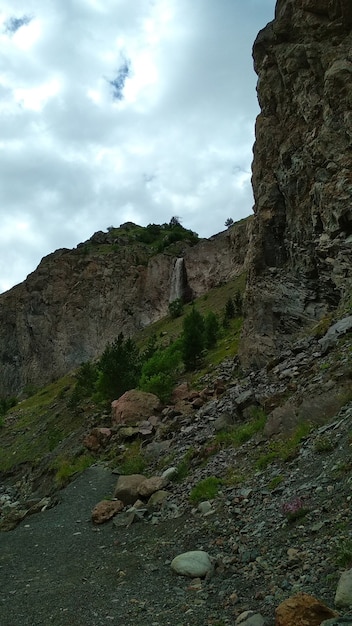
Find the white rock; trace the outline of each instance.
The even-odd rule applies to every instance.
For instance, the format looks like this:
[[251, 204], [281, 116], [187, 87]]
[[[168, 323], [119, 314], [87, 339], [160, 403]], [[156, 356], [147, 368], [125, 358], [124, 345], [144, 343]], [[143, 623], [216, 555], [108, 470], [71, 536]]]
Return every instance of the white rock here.
[[350, 570], [343, 572], [339, 580], [335, 596], [335, 605], [338, 607], [348, 607], [352, 606], [352, 568]]
[[261, 614], [250, 611], [246, 611], [239, 615], [235, 622], [236, 626], [264, 626], [265, 621]]
[[166, 481], [170, 481], [176, 475], [178, 471], [177, 467], [168, 467], [162, 474], [162, 478]]
[[212, 568], [212, 564], [208, 553], [204, 551], [191, 551], [179, 555], [172, 560], [171, 567], [177, 574], [193, 578], [206, 576], [206, 574], [210, 572]]
[[212, 507], [209, 501], [204, 501], [198, 504], [198, 511], [203, 515], [211, 511], [212, 509]]

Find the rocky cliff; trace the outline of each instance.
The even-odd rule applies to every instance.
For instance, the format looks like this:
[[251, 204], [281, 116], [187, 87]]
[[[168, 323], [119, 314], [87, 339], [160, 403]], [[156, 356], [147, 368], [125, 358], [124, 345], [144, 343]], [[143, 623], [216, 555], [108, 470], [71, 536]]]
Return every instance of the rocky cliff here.
[[0, 395], [17, 394], [27, 386], [40, 386], [66, 373], [83, 362], [100, 355], [106, 344], [116, 338], [119, 332], [129, 335], [167, 314], [177, 258], [183, 258], [183, 285], [189, 297], [197, 297], [222, 282], [227, 281], [245, 270], [251, 219], [247, 219], [209, 239], [192, 246], [187, 241], [177, 242], [158, 254], [133, 235], [135, 225], [129, 224], [108, 233], [97, 233], [88, 241], [73, 250], [61, 249], [44, 258], [36, 270], [21, 284], [0, 296]]
[[350, 0], [278, 0], [274, 20], [260, 32], [255, 42], [253, 52], [255, 68], [258, 75], [258, 96], [261, 112], [257, 119], [253, 167], [253, 185], [255, 200], [255, 213], [251, 251], [251, 266], [247, 295], [247, 317], [241, 351], [243, 363], [261, 364], [281, 346], [286, 336], [306, 324], [312, 324], [339, 306], [350, 308], [352, 255], [352, 171], [351, 151], [352, 129], [352, 5]]

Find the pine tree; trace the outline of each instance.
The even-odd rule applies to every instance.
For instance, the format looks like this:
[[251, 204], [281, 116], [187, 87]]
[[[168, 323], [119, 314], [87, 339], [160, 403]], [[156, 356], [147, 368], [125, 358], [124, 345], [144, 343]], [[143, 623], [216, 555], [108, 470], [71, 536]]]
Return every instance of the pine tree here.
[[194, 370], [205, 346], [205, 326], [203, 317], [193, 306], [191, 313], [184, 318], [183, 325], [182, 358], [187, 370]]

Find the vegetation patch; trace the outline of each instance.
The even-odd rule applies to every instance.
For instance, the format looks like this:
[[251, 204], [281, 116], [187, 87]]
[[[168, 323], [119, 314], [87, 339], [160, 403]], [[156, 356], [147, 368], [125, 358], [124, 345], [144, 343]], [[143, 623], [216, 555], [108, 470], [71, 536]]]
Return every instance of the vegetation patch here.
[[291, 460], [297, 456], [300, 444], [304, 438], [308, 436], [312, 429], [312, 425], [307, 422], [302, 422], [297, 427], [293, 434], [285, 440], [275, 441], [271, 441], [266, 452], [262, 453], [255, 463], [256, 468], [261, 470], [264, 469], [274, 461], [282, 461], [286, 462]]
[[190, 501], [193, 503], [198, 503], [204, 500], [210, 500], [216, 497], [217, 494], [222, 483], [221, 479], [212, 476], [200, 481], [197, 485], [194, 486], [190, 493]]
[[53, 469], [56, 470], [55, 477], [55, 482], [58, 487], [61, 488], [68, 484], [74, 475], [82, 472], [89, 467], [94, 463], [94, 458], [88, 454], [84, 454], [74, 459], [69, 459], [61, 456], [56, 458], [52, 466]]
[[135, 474], [139, 474], [143, 473], [146, 468], [147, 464], [141, 453], [140, 446], [140, 442], [137, 438], [136, 440], [127, 446], [125, 450], [121, 456], [118, 460], [118, 467], [121, 473], [125, 475]]

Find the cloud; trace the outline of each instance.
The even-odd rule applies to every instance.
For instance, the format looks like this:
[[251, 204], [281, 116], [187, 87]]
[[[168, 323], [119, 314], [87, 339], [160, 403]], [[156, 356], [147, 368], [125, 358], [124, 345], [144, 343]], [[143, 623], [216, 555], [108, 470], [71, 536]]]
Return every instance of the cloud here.
[[3, 154], [0, 200], [4, 217], [1, 221], [0, 291], [22, 280], [39, 262], [41, 257], [61, 247], [73, 247], [96, 231], [131, 220], [143, 224], [168, 222], [172, 215], [179, 215], [184, 225], [206, 237], [223, 229], [226, 218], [239, 219], [250, 213], [253, 204], [250, 177], [255, 116], [258, 112], [251, 49], [256, 33], [274, 14], [274, 0], [151, 0], [143, 0], [137, 5], [129, 0], [78, 0], [73, 3], [59, 0], [43, 3], [38, 0], [4, 0], [0, 21], [3, 25], [0, 41], [3, 53], [0, 62], [0, 144]]

